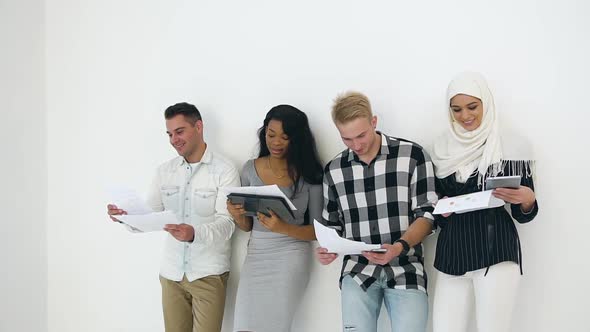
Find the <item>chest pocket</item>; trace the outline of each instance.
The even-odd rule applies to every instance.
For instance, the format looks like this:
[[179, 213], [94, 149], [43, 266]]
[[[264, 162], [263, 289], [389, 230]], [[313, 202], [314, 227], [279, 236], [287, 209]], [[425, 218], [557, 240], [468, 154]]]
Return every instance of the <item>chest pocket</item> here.
[[192, 213], [202, 217], [207, 217], [213, 215], [215, 212], [215, 206], [217, 195], [217, 191], [212, 188], [198, 188], [193, 191], [192, 198]]
[[180, 187], [171, 185], [163, 185], [160, 190], [162, 201], [164, 205], [165, 210], [177, 211], [179, 207], [179, 203], [180, 197], [179, 193]]

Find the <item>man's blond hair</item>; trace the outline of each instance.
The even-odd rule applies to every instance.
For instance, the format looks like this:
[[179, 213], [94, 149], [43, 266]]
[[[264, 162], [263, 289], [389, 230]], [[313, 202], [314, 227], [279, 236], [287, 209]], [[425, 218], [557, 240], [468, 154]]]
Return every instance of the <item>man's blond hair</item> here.
[[370, 103], [367, 97], [363, 94], [359, 92], [350, 91], [338, 96], [334, 101], [331, 113], [334, 124], [343, 124], [358, 118], [366, 118], [370, 121], [373, 117]]

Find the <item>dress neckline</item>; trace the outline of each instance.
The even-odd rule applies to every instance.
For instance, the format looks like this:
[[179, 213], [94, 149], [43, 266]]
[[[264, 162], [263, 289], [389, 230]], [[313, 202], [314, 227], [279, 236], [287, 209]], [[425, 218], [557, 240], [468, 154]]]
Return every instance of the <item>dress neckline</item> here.
[[257, 179], [264, 185], [275, 185], [280, 188], [283, 189], [293, 190], [293, 184], [289, 186], [281, 186], [277, 184], [268, 184], [264, 182], [260, 176], [256, 167], [255, 160], [257, 159], [252, 159], [252, 166], [254, 170], [254, 174], [255, 174]]

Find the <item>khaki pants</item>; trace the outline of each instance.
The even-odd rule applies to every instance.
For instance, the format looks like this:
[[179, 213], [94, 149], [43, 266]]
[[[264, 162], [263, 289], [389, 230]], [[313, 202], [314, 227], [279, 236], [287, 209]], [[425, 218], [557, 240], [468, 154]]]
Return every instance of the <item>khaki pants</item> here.
[[178, 282], [169, 280], [160, 276], [160, 281], [162, 288], [162, 299], [165, 327], [165, 332], [218, 332], [221, 330], [225, 301], [227, 280], [229, 276], [229, 271], [220, 275], [215, 275], [209, 276], [189, 282], [184, 275], [183, 281]]

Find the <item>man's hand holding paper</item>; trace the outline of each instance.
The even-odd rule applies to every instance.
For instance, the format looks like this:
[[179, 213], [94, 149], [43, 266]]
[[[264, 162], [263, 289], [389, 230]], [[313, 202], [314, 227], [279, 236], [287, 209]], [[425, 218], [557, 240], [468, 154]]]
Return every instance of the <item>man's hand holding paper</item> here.
[[327, 249], [326, 253], [330, 253], [346, 255], [360, 255], [364, 251], [370, 251], [376, 249], [381, 249], [381, 245], [377, 244], [367, 244], [363, 242], [354, 241], [340, 237], [334, 229], [329, 228], [314, 220], [314, 226], [316, 237], [321, 247]]
[[[109, 194], [114, 204], [107, 204], [107, 213], [111, 220], [123, 223], [130, 227], [133, 232], [143, 232], [160, 231], [165, 230], [165, 225], [174, 225], [178, 226], [178, 221], [174, 213], [170, 211], [155, 212], [141, 199], [137, 193], [129, 189], [121, 187], [114, 187], [109, 189]], [[186, 232], [177, 235], [183, 238], [187, 236]], [[188, 225], [192, 231], [192, 226]]]

